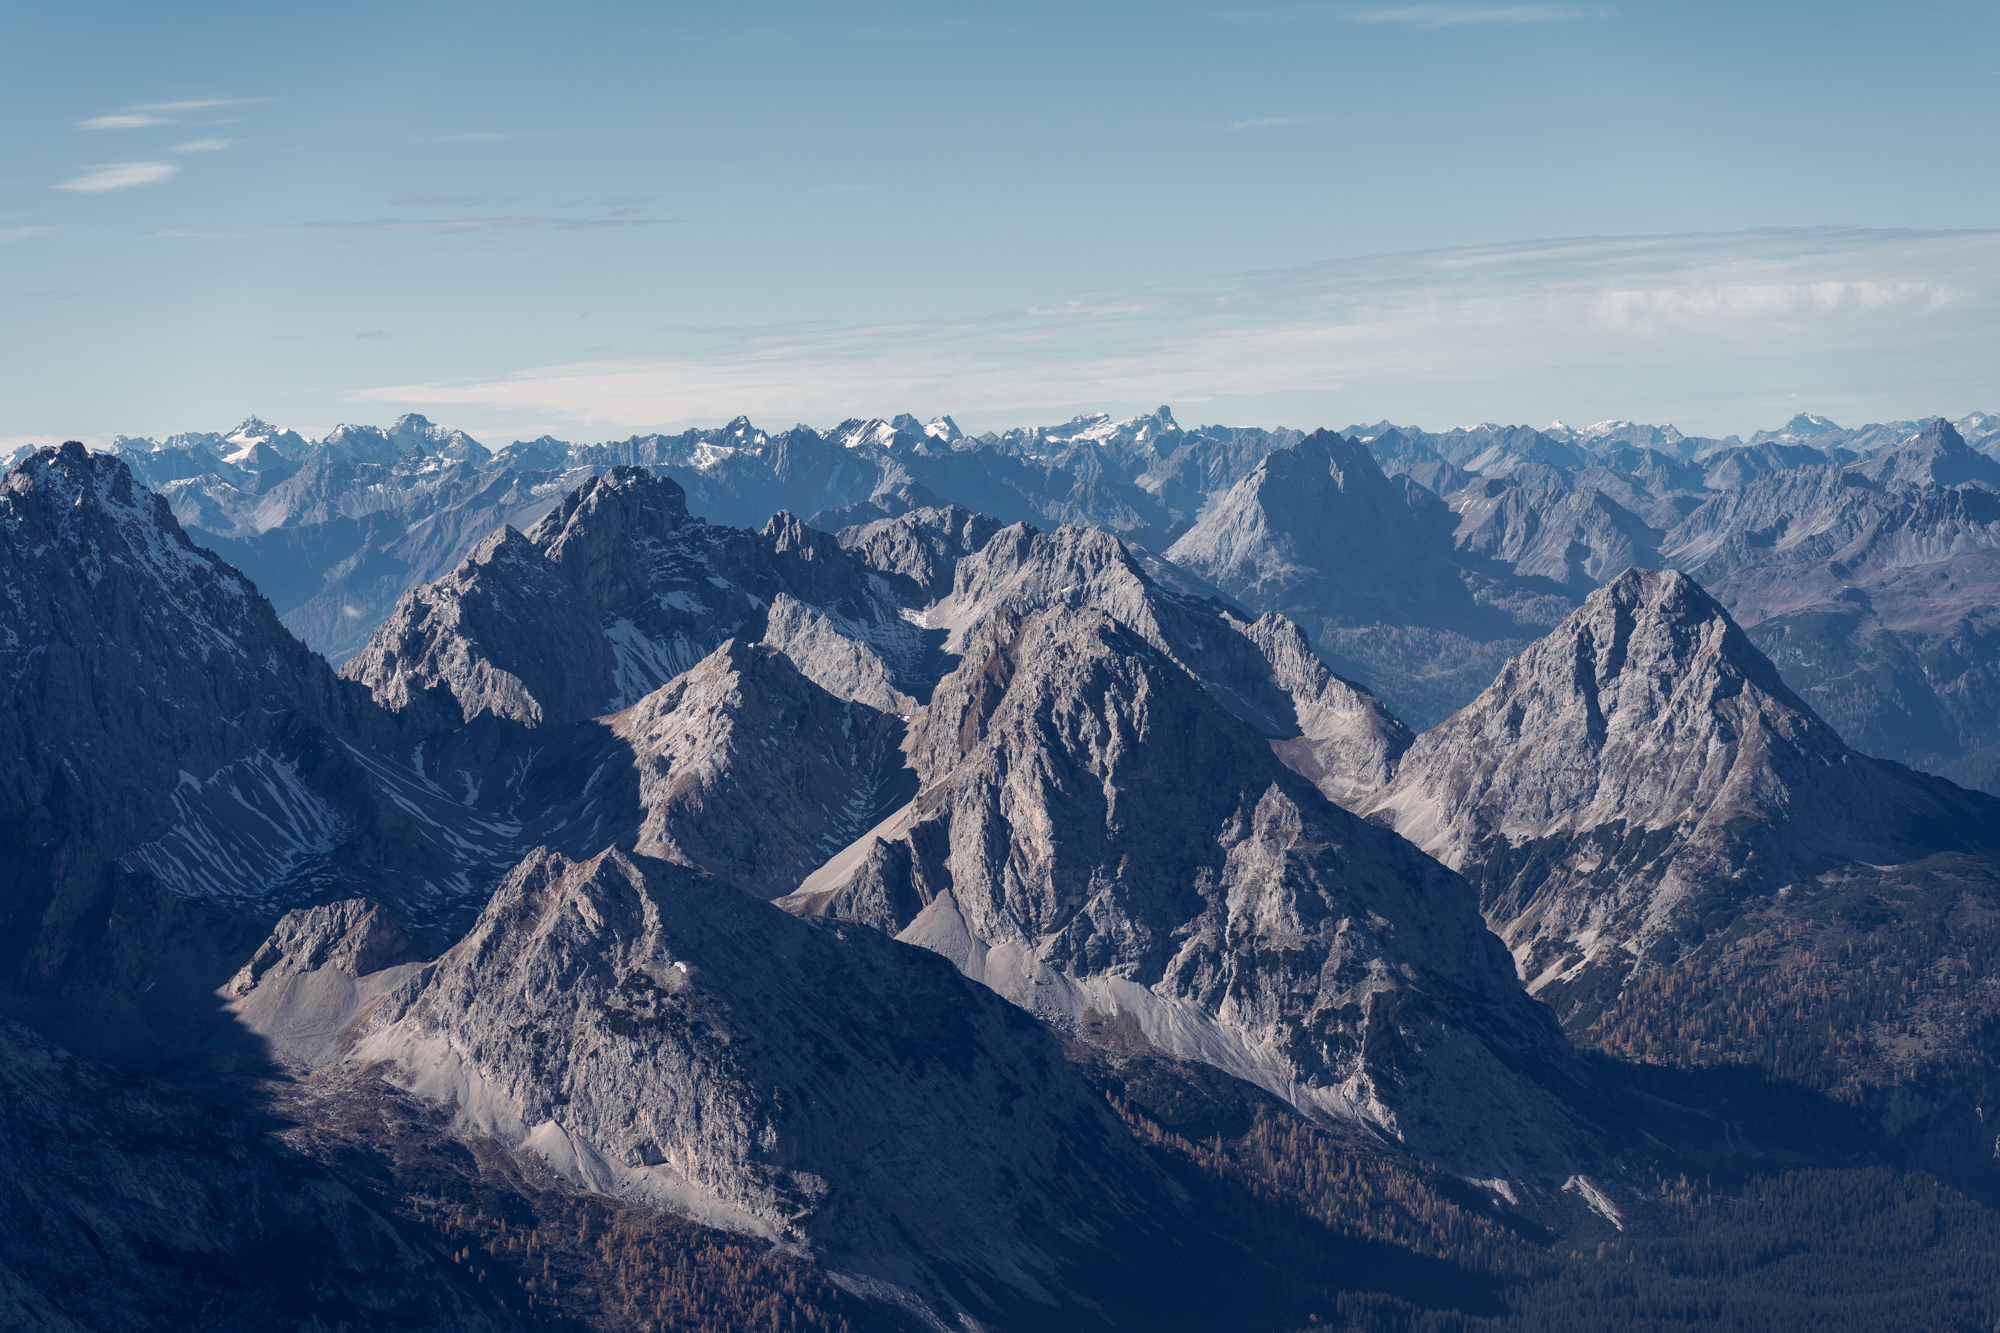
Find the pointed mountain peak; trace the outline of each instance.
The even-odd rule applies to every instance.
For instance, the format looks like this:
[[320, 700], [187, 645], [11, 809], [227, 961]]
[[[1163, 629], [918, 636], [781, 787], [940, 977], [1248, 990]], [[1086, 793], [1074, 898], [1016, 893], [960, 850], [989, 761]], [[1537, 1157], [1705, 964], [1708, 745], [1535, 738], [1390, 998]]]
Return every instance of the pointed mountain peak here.
[[663, 540], [689, 519], [684, 489], [675, 481], [641, 466], [614, 466], [601, 476], [589, 478], [529, 530], [526, 539], [559, 565], [585, 551], [587, 559], [621, 549], [628, 555], [649, 538]]
[[1948, 487], [1973, 483], [2000, 491], [2000, 462], [1972, 449], [1950, 422], [1941, 417], [1930, 420], [1919, 434], [1893, 449], [1848, 467], [1849, 473], [1865, 477], [1881, 487]]
[[1794, 693], [1715, 599], [1682, 573], [1632, 569], [1595, 591], [1561, 626], [1508, 662], [1492, 686], [1463, 710], [1415, 739], [1385, 791], [1353, 803], [1357, 812], [1382, 821], [1473, 881], [1491, 924], [1509, 944], [1531, 990], [1575, 994], [1556, 1004], [1566, 1020], [1587, 1025], [1639, 959], [1671, 959], [1716, 926], [1717, 891], [1735, 905], [1822, 873], [1831, 858], [1886, 866], [1943, 850], [1990, 850], [1996, 843], [2000, 804], [1856, 753]]

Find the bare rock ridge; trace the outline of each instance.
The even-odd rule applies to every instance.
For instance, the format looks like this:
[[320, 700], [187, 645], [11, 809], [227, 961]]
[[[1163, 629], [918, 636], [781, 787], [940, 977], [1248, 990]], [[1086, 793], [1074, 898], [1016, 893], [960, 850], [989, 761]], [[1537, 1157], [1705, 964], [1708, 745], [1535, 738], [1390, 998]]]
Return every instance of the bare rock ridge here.
[[0, 888], [9, 920], [35, 925], [8, 932], [0, 1003], [91, 1051], [181, 1039], [206, 993], [235, 968], [230, 953], [253, 946], [260, 914], [365, 879], [414, 921], [430, 917], [445, 880], [464, 860], [423, 818], [428, 795], [398, 801], [354, 747], [394, 739], [393, 725], [284, 630], [258, 591], [221, 559], [190, 542], [160, 498], [142, 488], [120, 460], [71, 445], [36, 452], [0, 480], [0, 580], [8, 603], [0, 665], [11, 686], [0, 714]]
[[[1404, 743], [1407, 732], [1377, 699], [1308, 658], [1309, 646], [1297, 627], [1271, 613], [1253, 622], [1224, 600], [1173, 591], [1150, 575], [1139, 557], [1113, 534], [1068, 526], [1046, 535], [1023, 524], [997, 532], [978, 552], [959, 561], [951, 595], [924, 611], [925, 622], [952, 630], [946, 646], [955, 650], [992, 617], [1066, 608], [1099, 610], [1140, 635], [1152, 647], [1198, 678], [1221, 706], [1275, 742], [1304, 738], [1341, 747], [1353, 766], [1378, 766]], [[931, 773], [920, 751], [915, 762], [927, 782]]]
[[1666, 558], [1691, 572], [1724, 604], [1809, 703], [1859, 749], [1946, 776], [1966, 786], [2000, 792], [2000, 590], [2000, 463], [1972, 451], [1948, 422], [1936, 421], [1912, 442], [1859, 464], [1821, 464], [1768, 474], [1703, 504], [1667, 537]]
[[790, 892], [833, 853], [907, 801], [916, 787], [900, 751], [905, 726], [893, 715], [834, 696], [804, 677], [777, 648], [733, 640], [629, 709], [606, 719], [611, 735], [628, 747], [639, 774], [639, 802], [645, 814], [634, 844], [638, 852], [716, 871], [758, 897], [771, 898]]
[[[881, 580], [831, 538], [781, 513], [760, 533], [711, 526], [689, 515], [679, 485], [638, 468], [619, 468], [587, 481], [526, 533], [499, 532], [443, 580], [413, 590], [342, 671], [391, 709], [408, 711], [421, 700], [445, 728], [486, 715], [538, 726], [573, 722], [628, 706], [698, 661], [727, 638], [761, 639], [778, 598], [802, 604], [842, 629], [870, 660], [862, 669], [853, 646], [838, 650], [826, 676], [882, 703], [892, 702], [904, 675], [921, 676], [927, 648], [922, 633], [902, 619]], [[793, 641], [807, 638], [816, 621], [783, 622]], [[802, 669], [814, 672], [814, 657], [803, 653]]]
[[1385, 789], [1350, 803], [1467, 876], [1478, 889], [1487, 919], [1509, 944], [1525, 982], [1571, 1020], [1616, 994], [1635, 964], [1671, 960], [1748, 903], [1844, 863], [1894, 864], [1942, 851], [2000, 853], [2000, 801], [1855, 752], [1793, 692], [1722, 607], [1684, 574], [1634, 569], [1595, 592], [1561, 627], [1510, 662], [1484, 695], [1409, 746]]
[[958, 561], [979, 551], [1003, 525], [997, 519], [952, 505], [916, 508], [892, 519], [885, 518], [843, 528], [836, 535], [841, 545], [857, 554], [868, 566], [899, 584], [906, 600], [918, 604], [934, 601], [950, 593]]
[[1399, 714], [1423, 726], [1444, 716], [1542, 627], [1555, 622], [1574, 604], [1553, 585], [1476, 575], [1460, 564], [1362, 443], [1323, 430], [1267, 458], [1208, 507], [1165, 554], [1253, 610], [1277, 612], [1301, 625], [1331, 667], [1370, 686]]
[[[285, 1247], [302, 1283], [357, 1281], [357, 1324], [482, 1325], [477, 1293], [372, 1209], [406, 1197], [399, 1120], [419, 1121], [478, 1178], [662, 1209], [810, 1258], [852, 1291], [938, 1327], [1166, 1327], [1212, 1255], [1255, 1248], [1211, 1233], [1183, 1193], [1084, 1080], [1042, 1020], [1088, 1045], [1107, 1034], [1155, 1070], [1204, 1061], [1319, 1119], [1370, 1130], [1457, 1175], [1560, 1192], [1611, 1158], [1602, 1067], [1580, 1062], [1518, 968], [1577, 1033], [1635, 973], [1681, 963], [1748, 911], [1952, 849], [1910, 897], [1987, 910], [2000, 805], [1852, 751], [1688, 577], [1647, 572], [1683, 513], [1715, 515], [1694, 446], [1618, 422], [1631, 451], [1499, 427], [1385, 445], [1442, 486], [1462, 466], [1486, 473], [1442, 498], [1345, 437], [1195, 436], [1162, 413], [968, 445], [948, 421], [867, 423], [766, 438], [742, 421], [698, 439], [707, 507], [783, 490], [870, 519], [829, 535], [781, 510], [759, 531], [702, 521], [679, 483], [651, 473], [669, 442], [632, 440], [563, 492], [495, 494], [455, 512], [523, 515], [406, 596], [340, 678], [288, 636], [255, 586], [188, 538], [121, 464], [69, 448], [37, 454], [0, 484], [7, 666], [22, 696], [0, 719], [13, 831], [0, 845], [12, 953], [0, 999], [46, 1030], [132, 1031], [136, 1055], [199, 1053], [214, 1077], [286, 1118], [294, 1146], [366, 1121], [388, 1137], [340, 1139], [390, 1193], [315, 1175], [249, 1118], [90, 1066], [0, 1023], [0, 1075], [19, 1211], [45, 1198], [108, 1235], [144, 1298], [210, 1300], [194, 1260]], [[1746, 478], [1810, 471], [1836, 536], [1888, 563], [1983, 540], [1981, 463], [1942, 428], [1872, 460], [1790, 465], [1775, 440], [1729, 459]], [[310, 456], [255, 421], [231, 437], [234, 505], [268, 478], [302, 504], [342, 466], [470, 478], [490, 462], [476, 442], [413, 418], [389, 432], [339, 431]], [[1323, 659], [1436, 650], [1448, 677], [1557, 618], [1471, 705], [1420, 737]], [[0, 1311], [79, 1322], [35, 1293], [80, 1281], [104, 1311], [129, 1298], [81, 1275], [86, 1232], [15, 1225], [0, 1264]], [[156, 1183], [104, 1145], [152, 1116], [167, 1130]], [[1704, 559], [1757, 559], [1787, 538], [1728, 521]], [[932, 501], [954, 477], [1012, 498], [995, 518]], [[1983, 1155], [1973, 1084], [1934, 1121]], [[1186, 573], [1147, 551], [1177, 536], [1203, 567]], [[232, 1198], [203, 1207], [203, 1154]], [[116, 1184], [92, 1200], [49, 1168]], [[567, 466], [578, 457], [542, 441], [515, 451]], [[1112, 523], [1037, 531], [1022, 515]], [[338, 1213], [310, 1244], [298, 1221]]]
[[[1613, 421], [1582, 428], [1482, 425], [1434, 433], [1386, 422], [1347, 429], [1393, 480], [1417, 520], [1411, 568], [1443, 561], [1502, 622], [1440, 625], [1436, 606], [1369, 611], [1352, 624], [1355, 598], [1382, 599], [1333, 577], [1281, 603], [1233, 589], [1255, 611], [1280, 610], [1305, 627], [1336, 671], [1365, 682], [1415, 725], [1432, 725], [1479, 693], [1505, 656], [1566, 614], [1587, 590], [1632, 566], [1688, 569], [1755, 635], [1793, 685], [1859, 749], [2000, 792], [2000, 635], [1981, 612], [1992, 603], [1994, 547], [1979, 526], [1915, 519], [1938, 553], [1917, 566], [1895, 520], [1881, 558], [1813, 553], [1832, 532], [1812, 504], [1852, 513], [1994, 485], [2000, 418], [1975, 412], [1956, 422], [1902, 421], [1845, 429], [1808, 414], [1743, 442], [1687, 437], [1672, 428]], [[543, 438], [488, 452], [463, 434], [408, 416], [387, 429], [344, 426], [317, 443], [251, 418], [233, 431], [115, 442], [140, 479], [160, 491], [196, 537], [253, 577], [289, 627], [338, 664], [360, 649], [403, 592], [443, 577], [501, 523], [525, 530], [582, 481], [616, 466], [648, 468], [683, 485], [693, 511], [716, 523], [752, 527], [784, 509], [827, 531], [956, 503], [1007, 522], [1095, 525], [1164, 552], [1265, 460], [1298, 447], [1300, 432], [1180, 426], [1166, 408], [1122, 421], [1094, 414], [1058, 425], [968, 437], [944, 420], [849, 420], [830, 430], [760, 431], [741, 417], [719, 428], [584, 446]], [[1321, 515], [1353, 511], [1330, 499], [1271, 527], [1275, 538], [1322, 544]], [[831, 668], [879, 706], [922, 695], [845, 663]], [[1773, 513], [1731, 505], [1730, 492], [1769, 481], [1793, 500]], [[1718, 530], [1748, 597], [1707, 562]], [[807, 656], [831, 642], [818, 621], [786, 632]], [[1791, 484], [1824, 469], [1842, 482], [1817, 499]]]
[[301, 914], [273, 943], [279, 954], [238, 1003], [287, 1056], [322, 1069], [387, 1061], [393, 1080], [456, 1110], [461, 1133], [486, 1137], [586, 1187], [811, 1252], [859, 1290], [987, 1319], [1035, 1310], [1064, 1323], [1077, 1302], [1066, 1283], [1117, 1246], [1149, 1243], [1178, 1209], [1172, 1189], [1066, 1063], [1055, 1041], [1029, 1018], [932, 955], [855, 927], [801, 922], [697, 868], [611, 850], [581, 862], [538, 851], [508, 875], [467, 937], [433, 963], [362, 979], [339, 1043], [284, 1038], [304, 1028], [294, 1008], [357, 953], [337, 942], [342, 919], [352, 933], [372, 930], [367, 908]]
[[1220, 706], [1203, 684], [1136, 630], [1097, 610], [1057, 608], [988, 617], [914, 726], [911, 749], [926, 785], [910, 806], [785, 902], [799, 913], [856, 920], [943, 953], [970, 975], [1047, 1020], [1075, 1028], [1090, 1014], [1131, 1015], [1156, 1047], [1217, 1065], [1317, 1112], [1367, 1122], [1471, 1174], [1540, 1177], [1563, 1168], [1578, 1132], [1566, 1107], [1567, 1051], [1547, 1011], [1525, 997], [1465, 882], [1393, 835], [1344, 812], [1276, 760], [1264, 736]]

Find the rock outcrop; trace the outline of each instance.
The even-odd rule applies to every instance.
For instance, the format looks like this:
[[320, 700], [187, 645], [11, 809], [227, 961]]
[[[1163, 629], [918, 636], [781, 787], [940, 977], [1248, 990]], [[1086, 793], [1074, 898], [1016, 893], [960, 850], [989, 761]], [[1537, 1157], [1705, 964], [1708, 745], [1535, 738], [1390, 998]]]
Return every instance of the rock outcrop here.
[[1568, 611], [1574, 602], [1552, 590], [1474, 577], [1454, 559], [1447, 533], [1433, 530], [1360, 442], [1323, 431], [1264, 459], [1252, 473], [1214, 501], [1165, 554], [1256, 612], [1276, 612], [1299, 624], [1331, 666], [1385, 700], [1396, 713], [1421, 726], [1441, 718], [1478, 690], [1506, 656]]
[[1683, 573], [1631, 570], [1593, 594], [1563, 625], [1509, 663], [1491, 687], [1467, 708], [1414, 740], [1386, 789], [1351, 804], [1467, 876], [1478, 889], [1487, 918], [1506, 940], [1529, 987], [1571, 1018], [1615, 995], [1635, 965], [1671, 959], [1755, 901], [1844, 862], [1890, 865], [1946, 850], [2000, 852], [2000, 802], [1854, 751], [1791, 690], [1720, 605]]
[[[780, 635], [801, 647], [801, 668], [884, 705], [927, 665], [926, 641], [861, 563], [830, 537], [781, 512], [761, 533], [712, 526], [689, 515], [682, 488], [641, 468], [616, 467], [578, 487], [524, 535], [507, 529], [489, 538], [451, 575], [411, 591], [342, 672], [393, 711], [428, 711], [442, 729], [487, 715], [535, 727], [566, 724], [628, 706], [702, 659], [726, 638], [760, 639], [780, 597]], [[833, 651], [823, 672], [814, 616], [832, 620], [861, 647]]]
[[1157, 1047], [1223, 1067], [1315, 1112], [1366, 1121], [1474, 1175], [1540, 1176], [1555, 1168], [1577, 1136], [1563, 1102], [1567, 1053], [1548, 1014], [1523, 994], [1464, 882], [1396, 837], [1346, 813], [1277, 761], [1263, 735], [1222, 707], [1204, 684], [1137, 630], [1091, 608], [992, 614], [966, 641], [964, 660], [914, 723], [910, 751], [924, 787], [909, 807], [832, 861], [785, 904], [800, 913], [859, 921], [941, 952], [968, 974], [1045, 1019], [1075, 1028], [1091, 1016], [1129, 1015]]
[[905, 730], [899, 717], [830, 694], [807, 678], [775, 647], [732, 641], [634, 706], [604, 720], [639, 775], [638, 798], [644, 815], [633, 844], [638, 852], [715, 871], [759, 897], [772, 898], [791, 892], [828, 857], [907, 800], [916, 787], [899, 751]]
[[[394, 971], [346, 1021], [340, 1046], [279, 1041], [281, 1054], [323, 1068], [386, 1061], [391, 1078], [432, 1101], [456, 1107], [460, 1133], [484, 1137], [580, 1186], [811, 1252], [858, 1289], [984, 1319], [1041, 1306], [1052, 1317], [1076, 1303], [1065, 1282], [1111, 1247], [1156, 1234], [1177, 1209], [1173, 1192], [1037, 1023], [935, 957], [857, 927], [803, 922], [696, 868], [611, 850], [581, 862], [538, 851], [507, 877], [467, 937], [432, 964]], [[237, 1003], [257, 1012], [265, 987], [341, 969], [347, 954], [322, 939], [333, 918], [323, 913], [272, 942], [280, 954]], [[263, 1010], [268, 1031], [279, 1031], [281, 1002]], [[369, 930], [368, 912], [356, 909], [352, 928]]]

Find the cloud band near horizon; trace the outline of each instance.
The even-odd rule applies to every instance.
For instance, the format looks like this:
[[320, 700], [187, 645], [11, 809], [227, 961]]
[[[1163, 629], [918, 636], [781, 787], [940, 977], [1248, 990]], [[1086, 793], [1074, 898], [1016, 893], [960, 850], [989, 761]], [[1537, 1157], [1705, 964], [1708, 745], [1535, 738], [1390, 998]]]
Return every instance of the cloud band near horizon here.
[[1038, 414], [1126, 403], [1341, 404], [1366, 421], [1432, 404], [1428, 418], [1531, 419], [1524, 401], [1577, 404], [1577, 383], [1602, 385], [1606, 417], [1647, 411], [1647, 402], [1608, 398], [1634, 385], [1686, 430], [1725, 434], [1805, 393], [1820, 411], [1853, 401], [1870, 377], [1923, 386], [1906, 416], [1961, 399], [2000, 400], [1990, 370], [2000, 349], [2000, 231], [1933, 233], [1818, 229], [1632, 238], [1575, 238], [1337, 260], [1298, 268], [1238, 274], [1199, 288], [1085, 300], [971, 318], [741, 330], [669, 357], [561, 363], [487, 377], [366, 387], [350, 400], [473, 410], [493, 427], [593, 428], [640, 432], [749, 414], [820, 422], [935, 403], [969, 423], [1017, 422]]

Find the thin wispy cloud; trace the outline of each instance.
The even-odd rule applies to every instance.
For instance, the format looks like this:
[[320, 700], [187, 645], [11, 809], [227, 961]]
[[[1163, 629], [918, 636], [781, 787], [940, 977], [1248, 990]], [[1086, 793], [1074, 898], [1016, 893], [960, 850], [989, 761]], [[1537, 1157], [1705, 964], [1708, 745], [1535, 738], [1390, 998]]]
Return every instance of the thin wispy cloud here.
[[277, 100], [269, 97], [254, 97], [250, 98], [221, 98], [189, 100], [137, 105], [128, 109], [143, 112], [183, 112], [210, 109], [225, 106], [265, 103]]
[[465, 209], [491, 205], [497, 201], [490, 195], [456, 196], [428, 195], [405, 195], [390, 200], [391, 204], [401, 207]]
[[1367, 24], [1399, 24], [1423, 28], [1440, 28], [1474, 24], [1493, 24], [1512, 25], [1562, 21], [1590, 17], [1594, 12], [1562, 5], [1538, 4], [1502, 6], [1471, 6], [1431, 3], [1424, 3], [1355, 14], [1354, 21]]
[[[401, 384], [358, 391], [355, 399], [479, 411], [497, 419], [560, 422], [623, 433], [752, 413], [789, 420], [830, 421], [886, 403], [947, 403], [966, 420], [1002, 421], [1108, 403], [1222, 401], [1378, 404], [1427, 404], [1431, 413], [1496, 412], [1571, 395], [1581, 373], [1611, 397], [1649, 385], [1693, 383], [1737, 415], [1783, 386], [1830, 407], [1863, 392], [1856, 369], [1905, 385], [1914, 365], [1940, 398], [1983, 397], [2000, 344], [2000, 232], [1921, 233], [1826, 230], [1660, 237], [1588, 238], [1381, 256], [1258, 273], [1176, 292], [1121, 294], [965, 319], [850, 326], [815, 325], [708, 332], [679, 357], [571, 362], [476, 379]], [[1693, 416], [1686, 396], [1662, 410]]]
[[1239, 132], [1249, 130], [1287, 127], [1306, 123], [1306, 118], [1296, 117], [1267, 117], [1244, 119], [1228, 122], [1225, 127], [1229, 132]]
[[108, 130], [141, 128], [172, 123], [164, 117], [140, 114], [112, 114], [92, 118], [79, 122], [77, 128], [84, 130]]
[[169, 179], [180, 170], [178, 164], [163, 162], [129, 162], [113, 164], [101, 164], [88, 169], [84, 174], [59, 184], [55, 188], [84, 193], [100, 193], [156, 183]]
[[243, 238], [246, 233], [220, 232], [200, 232], [180, 230], [168, 230], [144, 234], [139, 239], [223, 238]]
[[235, 141], [221, 138], [203, 138], [172, 146], [172, 151], [179, 153], [202, 153], [220, 151], [232, 146]]
[[383, 218], [360, 220], [310, 220], [290, 223], [297, 226], [372, 231], [414, 231], [467, 232], [509, 230], [555, 230], [574, 231], [624, 227], [669, 225], [678, 219], [652, 218], [569, 218], [532, 215], [432, 218]]
[[14, 228], [0, 229], [0, 243], [16, 242], [47, 234], [56, 229], [51, 225], [39, 224]]
[[1480, 24], [1515, 25], [1609, 17], [1614, 10], [1542, 3], [1506, 5], [1428, 2], [1371, 9], [1350, 4], [1315, 3], [1236, 9], [1222, 15], [1229, 21], [1248, 24], [1285, 24], [1315, 22], [1337, 22], [1368, 25], [1395, 25], [1434, 29]]

